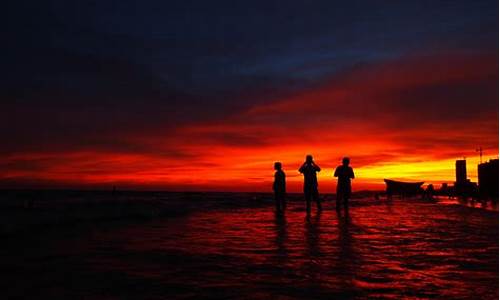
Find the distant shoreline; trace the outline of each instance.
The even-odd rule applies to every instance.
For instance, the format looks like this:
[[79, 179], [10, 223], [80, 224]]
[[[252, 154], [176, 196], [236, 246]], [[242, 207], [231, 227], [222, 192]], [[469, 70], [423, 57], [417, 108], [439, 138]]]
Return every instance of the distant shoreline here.
[[[216, 191], [212, 190], [188, 191], [162, 190], [151, 190], [129, 189], [118, 189], [114, 192], [119, 193], [138, 193], [145, 194], [152, 193], [150, 194], [159, 193], [171, 193], [194, 194], [272, 194], [272, 191]], [[77, 189], [55, 188], [28, 188], [24, 189], [20, 188], [0, 188], [0, 196], [2, 193], [17, 192], [59, 192], [63, 193], [65, 192], [72, 193], [70, 192], [93, 193], [113, 193], [113, 189]], [[376, 190], [372, 190], [362, 189], [364, 190], [353, 191], [352, 193], [353, 195], [371, 193], [369, 194], [382, 193], [386, 191], [384, 189]], [[301, 195], [304, 193], [300, 192], [287, 192], [288, 195]], [[321, 190], [319, 194], [335, 195], [335, 192], [327, 192], [321, 193]]]

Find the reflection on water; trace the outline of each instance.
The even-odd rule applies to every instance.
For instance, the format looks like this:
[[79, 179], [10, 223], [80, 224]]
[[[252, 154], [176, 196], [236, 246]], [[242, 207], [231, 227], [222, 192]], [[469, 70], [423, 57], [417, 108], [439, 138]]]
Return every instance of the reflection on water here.
[[485, 210], [498, 211], [499, 207], [498, 206], [498, 202], [489, 201], [483, 200], [479, 200], [472, 198], [463, 198], [457, 197], [451, 198], [440, 196], [438, 196], [434, 198], [441, 204], [454, 205], [459, 204], [467, 207], [485, 209]]
[[275, 243], [278, 256], [281, 257], [286, 258], [287, 256], [287, 252], [288, 252], [286, 248], [287, 238], [287, 227], [286, 216], [282, 214], [276, 214], [275, 221]]
[[376, 297], [397, 299], [404, 298], [452, 298], [497, 299], [498, 281], [498, 216], [496, 212], [432, 203], [395, 201], [391, 203], [375, 203], [354, 206], [346, 213], [339, 214], [327, 204], [323, 212], [306, 217], [301, 203], [291, 203], [285, 215], [275, 215], [271, 207], [236, 208], [195, 212], [188, 216], [132, 225], [125, 228], [98, 232], [66, 242], [64, 252], [73, 251], [80, 259], [69, 262], [77, 265], [72, 270], [87, 280], [84, 288], [73, 290], [68, 295], [85, 290], [89, 299], [104, 295], [110, 298], [196, 298], [200, 297], [225, 298], [285, 298], [289, 299], [348, 298], [362, 299]]
[[345, 215], [338, 214], [338, 235], [339, 253], [337, 261], [338, 263], [339, 274], [343, 275], [343, 280], [342, 284], [345, 286], [352, 286], [355, 273], [355, 265], [360, 265], [359, 258], [356, 254], [356, 250], [353, 246], [353, 240], [351, 232], [350, 219], [347, 209]]

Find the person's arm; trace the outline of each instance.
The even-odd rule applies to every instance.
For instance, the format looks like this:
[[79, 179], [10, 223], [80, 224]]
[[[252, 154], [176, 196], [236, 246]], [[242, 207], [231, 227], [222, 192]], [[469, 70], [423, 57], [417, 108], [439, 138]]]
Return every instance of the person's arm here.
[[276, 181], [281, 184], [283, 184], [285, 181], [285, 174], [282, 172], [278, 173], [277, 176], [278, 176]]
[[276, 191], [278, 176], [277, 171], [274, 176], [273, 189], [273, 191]]
[[339, 175], [339, 167], [337, 167], [334, 172], [334, 177], [338, 177]]
[[315, 171], [320, 172], [321, 170], [321, 169], [318, 165], [314, 164], [313, 164]]
[[298, 171], [301, 173], [304, 173], [305, 167], [305, 162], [299, 169]]
[[349, 168], [350, 172], [349, 177], [353, 179], [355, 178], [354, 173], [352, 168], [351, 167]]

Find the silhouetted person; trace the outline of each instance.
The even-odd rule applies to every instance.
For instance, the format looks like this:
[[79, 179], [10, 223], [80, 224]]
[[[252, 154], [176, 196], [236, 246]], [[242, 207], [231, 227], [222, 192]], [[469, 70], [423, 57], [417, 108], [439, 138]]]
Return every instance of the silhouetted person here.
[[434, 190], [434, 188], [432, 184], [428, 184], [424, 193], [425, 198], [428, 200], [433, 200]]
[[300, 167], [299, 172], [303, 174], [304, 178], [304, 193], [306, 201], [306, 206], [307, 214], [310, 214], [311, 208], [311, 201], [313, 200], [316, 202], [318, 210], [322, 209], [319, 197], [317, 177], [316, 173], [322, 169], [314, 163], [312, 155], [307, 155], [304, 164]]
[[340, 210], [341, 202], [343, 202], [344, 208], [346, 211], [348, 208], [348, 202], [350, 198], [351, 194], [351, 179], [354, 179], [354, 174], [353, 170], [349, 165], [350, 161], [348, 157], [344, 157], [342, 161], [342, 165], [337, 167], [334, 173], [334, 177], [338, 178], [337, 188], [336, 207], [337, 210]]
[[281, 162], [275, 162], [274, 167], [276, 171], [274, 177], [273, 189], [275, 194], [276, 210], [277, 213], [280, 213], [284, 211], [286, 207], [286, 179], [284, 171], [282, 170], [282, 166]]

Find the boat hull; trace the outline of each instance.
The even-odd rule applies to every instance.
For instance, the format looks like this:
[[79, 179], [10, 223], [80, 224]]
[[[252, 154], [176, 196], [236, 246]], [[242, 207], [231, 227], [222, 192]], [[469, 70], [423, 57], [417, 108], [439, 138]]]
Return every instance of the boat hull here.
[[402, 197], [408, 197], [422, 194], [422, 186], [424, 182], [405, 182], [392, 180], [388, 179], [383, 179], [386, 184], [386, 193], [388, 197], [392, 197], [394, 195], [398, 195]]

